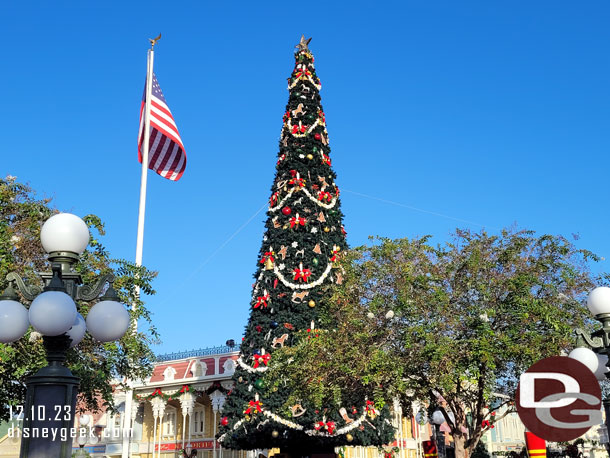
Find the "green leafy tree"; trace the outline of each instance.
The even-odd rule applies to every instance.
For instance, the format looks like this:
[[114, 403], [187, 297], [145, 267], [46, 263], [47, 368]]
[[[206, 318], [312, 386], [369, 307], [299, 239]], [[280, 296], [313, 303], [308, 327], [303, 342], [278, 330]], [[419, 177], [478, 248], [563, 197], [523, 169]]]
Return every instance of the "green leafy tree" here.
[[[322, 334], [320, 338], [283, 351], [277, 358], [288, 358], [295, 363], [286, 383], [303, 399], [315, 399], [322, 393], [346, 388], [366, 392], [366, 383], [377, 388], [375, 396], [388, 402], [398, 398], [406, 408], [416, 401], [428, 405], [431, 413], [433, 406], [441, 406], [455, 444], [456, 458], [472, 454], [485, 430], [511, 409], [518, 378], [531, 364], [545, 357], [559, 354], [573, 345], [573, 327], [585, 326], [588, 314], [583, 304], [588, 291], [605, 281], [605, 276], [593, 277], [587, 265], [599, 259], [590, 252], [577, 249], [564, 238], [525, 231], [505, 230], [499, 235], [458, 230], [451, 242], [433, 247], [428, 237], [396, 240], [379, 239], [371, 246], [355, 249], [343, 260], [344, 282], [336, 286], [333, 298], [322, 305], [321, 315], [336, 331]], [[306, 374], [316, 374], [304, 383], [299, 383]]]
[[[146, 377], [150, 372], [154, 356], [149, 346], [159, 338], [151, 321], [149, 312], [136, 292], [136, 287], [140, 287], [143, 294], [154, 294], [151, 283], [157, 274], [125, 260], [113, 259], [99, 240], [104, 234], [104, 226], [101, 220], [93, 214], [84, 218], [90, 229], [91, 235], [89, 246], [75, 267], [82, 276], [85, 283], [94, 281], [99, 274], [114, 273], [116, 277], [114, 286], [123, 304], [137, 304], [136, 310], [130, 310], [132, 318], [140, 322], [138, 332], [131, 328], [120, 341], [115, 343], [99, 343], [87, 334], [78, 346], [68, 352], [67, 363], [72, 372], [81, 379], [79, 397], [80, 405], [92, 410], [97, 410], [101, 399], [112, 409], [112, 390], [111, 381], [125, 377], [136, 379]], [[15, 177], [9, 176], [0, 180], [0, 288], [7, 288], [6, 275], [10, 272], [16, 272], [30, 284], [43, 286], [37, 273], [50, 270], [40, 242], [40, 230], [44, 222], [57, 211], [50, 206], [51, 199], [37, 197], [33, 190], [26, 185], [17, 182]], [[0, 344], [0, 418], [7, 419], [9, 415], [8, 406], [25, 404], [25, 378], [46, 364], [44, 347], [30, 327], [25, 337], [11, 344]], [[94, 303], [81, 302], [77, 304], [79, 312], [85, 317]], [[21, 303], [28, 304], [22, 297]]]
[[301, 371], [287, 358], [275, 358], [281, 348], [290, 348], [302, 340], [314, 346], [315, 337], [324, 333], [319, 318], [318, 307], [330, 297], [329, 285], [342, 282], [342, 273], [335, 267], [339, 257], [347, 247], [342, 222], [339, 194], [331, 164], [325, 118], [319, 93], [320, 83], [304, 37], [295, 56], [295, 67], [288, 82], [290, 94], [280, 141], [276, 175], [273, 186], [265, 232], [256, 271], [251, 304], [251, 313], [246, 329], [236, 370], [233, 377], [234, 387], [224, 406], [220, 437], [223, 447], [234, 449], [281, 448], [282, 452], [304, 455], [315, 449], [330, 450], [339, 445], [382, 445], [392, 439], [393, 429], [387, 420], [388, 408], [376, 403], [363, 391], [352, 391], [349, 386], [320, 391], [316, 398], [301, 399], [294, 385], [305, 384], [319, 375], [315, 372], [303, 373], [298, 383], [289, 384], [284, 375]]

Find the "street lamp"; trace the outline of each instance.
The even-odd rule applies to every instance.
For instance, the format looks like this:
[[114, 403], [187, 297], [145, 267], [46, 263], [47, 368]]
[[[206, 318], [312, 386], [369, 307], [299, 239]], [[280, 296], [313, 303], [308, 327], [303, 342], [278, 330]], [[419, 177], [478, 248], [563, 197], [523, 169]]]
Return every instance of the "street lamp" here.
[[440, 409], [436, 409], [432, 414], [431, 418], [432, 422], [435, 426], [435, 439], [437, 447], [438, 458], [446, 458], [445, 442], [445, 438], [444, 434], [440, 429], [440, 425], [445, 422], [445, 418], [443, 413]]
[[[68, 349], [77, 345], [84, 336], [86, 330], [97, 340], [104, 342], [120, 339], [127, 331], [130, 320], [128, 312], [120, 302], [112, 286], [115, 277], [111, 274], [102, 275], [94, 285], [83, 285], [81, 275], [72, 268], [88, 245], [89, 233], [87, 226], [83, 220], [73, 214], [61, 213], [47, 219], [41, 230], [41, 242], [51, 264], [51, 272], [39, 273], [45, 287], [27, 286], [17, 273], [9, 273], [6, 278], [10, 285], [0, 297], [0, 342], [9, 343], [21, 339], [30, 325], [41, 335], [47, 356], [48, 365], [26, 380], [27, 390], [22, 431], [30, 431], [29, 437], [22, 437], [20, 458], [40, 458], [49, 457], [70, 458], [72, 450], [70, 432], [73, 427], [79, 381], [64, 364]], [[85, 320], [78, 312], [75, 301], [92, 301], [98, 298], [102, 300], [91, 308]], [[15, 288], [31, 303], [28, 310], [21, 304]], [[101, 298], [102, 290], [108, 282], [109, 286]], [[53, 441], [52, 431], [56, 431], [57, 435]], [[61, 431], [67, 431], [62, 440]]]
[[[596, 376], [598, 381], [603, 381], [608, 379], [610, 375], [608, 364], [608, 357], [610, 350], [610, 288], [606, 287], [596, 287], [589, 295], [587, 299], [587, 305], [594, 318], [602, 323], [602, 328], [595, 331], [590, 334], [581, 329], [576, 329], [577, 341], [576, 348], [570, 352], [569, 356], [586, 365]], [[605, 413], [605, 424], [607, 429], [610, 429], [610, 399], [606, 398], [603, 401]]]

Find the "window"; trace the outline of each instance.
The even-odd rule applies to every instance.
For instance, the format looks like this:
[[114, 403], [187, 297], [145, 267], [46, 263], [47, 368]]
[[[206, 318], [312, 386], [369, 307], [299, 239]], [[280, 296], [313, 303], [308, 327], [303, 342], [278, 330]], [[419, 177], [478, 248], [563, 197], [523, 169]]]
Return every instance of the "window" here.
[[229, 375], [233, 374], [235, 371], [236, 365], [235, 361], [231, 359], [227, 359], [224, 363], [223, 365], [224, 373], [228, 374]]
[[121, 434], [124, 410], [125, 406], [124, 403], [120, 403], [116, 408], [116, 412], [113, 414], [107, 413], [107, 423], [110, 435], [110, 439], [115, 439], [119, 438]]
[[200, 361], [195, 361], [191, 369], [191, 373], [193, 377], [201, 377], [206, 375], [207, 370], [207, 366], [204, 362]]
[[167, 406], [162, 421], [162, 436], [175, 436], [176, 432], [176, 410]]
[[176, 371], [173, 367], [170, 366], [166, 368], [163, 374], [164, 380], [165, 381], [170, 381], [174, 380], [174, 378], [177, 372]]
[[116, 430], [120, 430], [122, 426], [122, 420], [121, 415], [122, 414], [118, 413], [117, 414], [113, 416], [113, 421], [112, 428]]
[[193, 411], [191, 419], [191, 435], [198, 435], [203, 436], [205, 431], [205, 411], [203, 406], [197, 406]]

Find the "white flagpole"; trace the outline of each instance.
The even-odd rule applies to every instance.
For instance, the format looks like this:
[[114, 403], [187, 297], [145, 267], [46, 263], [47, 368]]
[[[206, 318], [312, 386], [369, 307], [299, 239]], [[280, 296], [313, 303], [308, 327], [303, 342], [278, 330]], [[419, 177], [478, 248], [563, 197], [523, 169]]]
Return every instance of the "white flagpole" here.
[[[160, 37], [151, 40], [151, 48], [148, 52], [147, 64], [146, 93], [144, 113], [144, 136], [142, 146], [142, 158], [141, 181], [138, 224], [135, 263], [138, 267], [142, 265], [145, 215], [149, 150], [150, 124], [150, 112], [153, 74], [154, 52], [154, 46]], [[125, 406], [123, 426], [122, 451], [122, 458], [130, 458], [130, 444], [131, 434], [129, 434], [132, 424], [131, 411], [133, 392], [127, 379], [128, 386], [126, 390]], [[140, 288], [136, 285], [136, 295], [139, 299], [140, 293]], [[134, 320], [134, 331], [137, 332], [137, 320]], [[135, 311], [138, 306], [134, 302], [131, 309]]]
[[[135, 264], [140, 267], [142, 263], [143, 251], [144, 224], [145, 216], [147, 177], [148, 166], [150, 123], [150, 111], [153, 73], [154, 45], [148, 52], [148, 60], [146, 84], [146, 95], [144, 119], [144, 136], [142, 148], [142, 165], [139, 212]], [[135, 303], [132, 307], [135, 308]]]

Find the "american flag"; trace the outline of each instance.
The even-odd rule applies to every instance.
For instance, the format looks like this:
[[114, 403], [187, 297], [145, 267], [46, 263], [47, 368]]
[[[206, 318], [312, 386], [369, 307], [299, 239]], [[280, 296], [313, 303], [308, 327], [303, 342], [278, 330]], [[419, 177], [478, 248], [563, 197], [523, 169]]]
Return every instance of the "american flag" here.
[[[173, 117], [164, 97], [156, 77], [153, 72], [152, 91], [150, 110], [150, 130], [148, 168], [165, 178], [174, 181], [179, 180], [184, 172], [186, 165], [186, 156], [183, 144]], [[144, 116], [146, 101], [146, 86], [140, 112], [140, 119], [138, 149], [139, 162], [142, 163], [142, 152], [144, 137]]]

